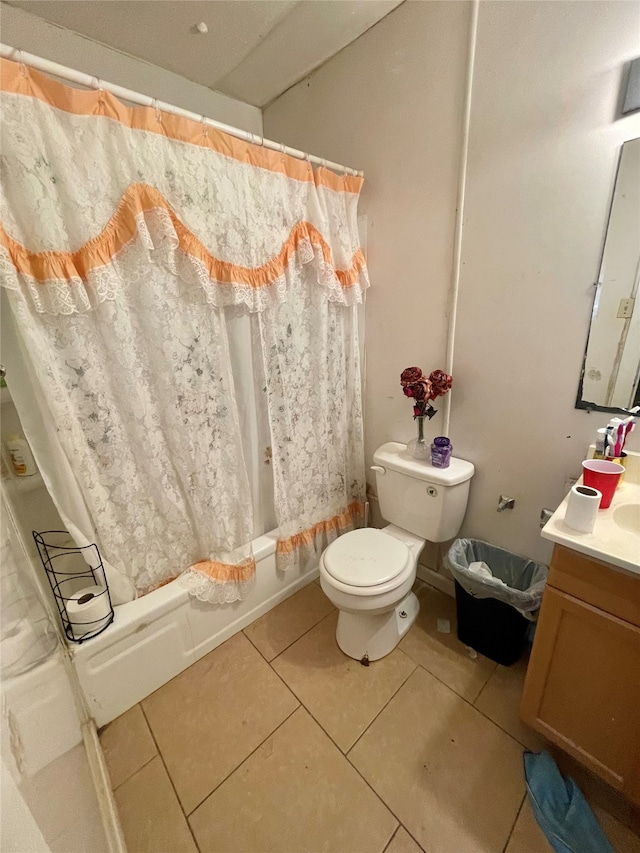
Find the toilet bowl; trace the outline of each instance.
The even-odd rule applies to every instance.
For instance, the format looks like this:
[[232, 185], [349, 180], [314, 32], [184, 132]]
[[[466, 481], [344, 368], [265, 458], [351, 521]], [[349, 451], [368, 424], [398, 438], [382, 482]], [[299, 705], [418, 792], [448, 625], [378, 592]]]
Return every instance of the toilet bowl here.
[[411, 590], [416, 578], [418, 558], [426, 540], [440, 542], [455, 537], [461, 524], [468, 500], [469, 482], [474, 472], [474, 465], [452, 457], [449, 469], [435, 469], [428, 462], [412, 459], [405, 445], [390, 441], [374, 453], [376, 479], [381, 512], [392, 523], [383, 529], [367, 528], [350, 531], [327, 546], [320, 559], [320, 580], [322, 589], [339, 611], [336, 639], [341, 650], [350, 657], [363, 661], [375, 661], [390, 653], [415, 621], [419, 611], [418, 600]]
[[411, 590], [415, 581], [418, 557], [426, 541], [392, 525], [383, 529], [365, 528], [349, 532], [335, 541], [325, 549], [320, 560], [320, 580], [322, 589], [339, 611], [336, 641], [345, 654], [356, 659], [374, 661], [390, 653], [414, 622], [419, 612], [418, 600]]

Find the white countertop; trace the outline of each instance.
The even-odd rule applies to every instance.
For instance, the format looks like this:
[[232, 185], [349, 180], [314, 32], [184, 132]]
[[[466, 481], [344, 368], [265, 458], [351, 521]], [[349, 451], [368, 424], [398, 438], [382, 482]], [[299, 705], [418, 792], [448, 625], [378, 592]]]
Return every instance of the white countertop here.
[[593, 532], [588, 534], [576, 531], [566, 525], [564, 521], [568, 500], [568, 494], [542, 530], [541, 535], [545, 538], [566, 547], [588, 555], [627, 572], [640, 575], [640, 535], [624, 529], [617, 524], [614, 518], [614, 514], [617, 508], [626, 504], [637, 506], [640, 517], [640, 453], [628, 454], [636, 458], [628, 460], [624, 482], [618, 486], [610, 507], [604, 510], [599, 510]]

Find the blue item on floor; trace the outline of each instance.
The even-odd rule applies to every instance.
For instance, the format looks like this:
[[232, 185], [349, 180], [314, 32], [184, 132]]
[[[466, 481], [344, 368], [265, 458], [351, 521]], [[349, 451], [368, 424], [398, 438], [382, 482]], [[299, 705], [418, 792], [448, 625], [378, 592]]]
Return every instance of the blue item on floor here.
[[537, 821], [553, 849], [557, 853], [615, 853], [583, 795], [573, 779], [565, 779], [560, 773], [552, 756], [546, 750], [539, 754], [528, 752], [524, 754], [524, 769], [529, 799]]

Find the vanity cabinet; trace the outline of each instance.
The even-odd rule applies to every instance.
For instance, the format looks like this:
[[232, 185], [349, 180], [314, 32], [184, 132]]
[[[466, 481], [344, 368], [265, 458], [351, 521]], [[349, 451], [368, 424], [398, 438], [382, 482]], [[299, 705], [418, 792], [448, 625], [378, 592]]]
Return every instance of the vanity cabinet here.
[[521, 715], [524, 721], [563, 749], [634, 802], [640, 804], [640, 576], [628, 574], [557, 544], [553, 555], [522, 698]]

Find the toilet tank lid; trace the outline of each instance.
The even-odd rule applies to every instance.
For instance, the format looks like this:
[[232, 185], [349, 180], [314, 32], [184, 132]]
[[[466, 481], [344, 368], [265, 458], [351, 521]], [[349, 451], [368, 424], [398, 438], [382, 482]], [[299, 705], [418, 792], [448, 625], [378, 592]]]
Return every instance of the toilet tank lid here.
[[473, 463], [451, 456], [449, 468], [441, 469], [433, 467], [430, 460], [418, 460], [413, 458], [407, 450], [407, 445], [396, 442], [389, 442], [384, 444], [375, 451], [373, 458], [375, 464], [403, 473], [428, 482], [445, 486], [454, 486], [469, 480], [474, 474], [475, 469]]

